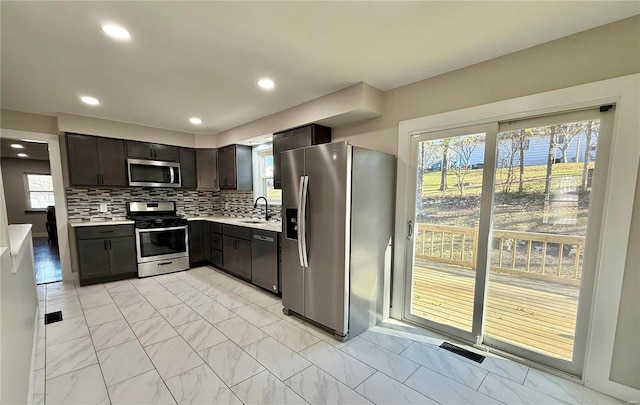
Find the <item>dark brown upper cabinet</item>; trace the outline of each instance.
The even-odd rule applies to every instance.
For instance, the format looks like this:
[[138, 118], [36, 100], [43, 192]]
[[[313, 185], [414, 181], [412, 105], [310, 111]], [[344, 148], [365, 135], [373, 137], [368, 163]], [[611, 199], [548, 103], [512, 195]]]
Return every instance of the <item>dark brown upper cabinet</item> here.
[[218, 169], [218, 149], [196, 149], [197, 175], [197, 188], [203, 190], [219, 190]]
[[196, 164], [196, 149], [180, 147], [178, 150], [178, 154], [180, 166], [181, 180], [182, 188], [191, 189], [195, 189], [197, 185]]
[[127, 185], [124, 140], [114, 139], [67, 133], [66, 139], [68, 154], [70, 185], [75, 186], [93, 186], [97, 185], [112, 186], [123, 186]]
[[273, 150], [274, 172], [274, 188], [278, 189], [282, 189], [281, 172], [281, 152], [293, 149], [331, 142], [331, 128], [316, 124], [312, 124], [305, 126], [296, 128], [276, 133], [273, 134]]
[[147, 159], [151, 159], [163, 161], [169, 161], [178, 162], [178, 147], [166, 145], [145, 142], [133, 141], [126, 141], [127, 158]]
[[218, 162], [219, 184], [221, 190], [233, 190], [252, 191], [252, 150], [250, 146], [238, 145], [231, 145], [218, 149]]

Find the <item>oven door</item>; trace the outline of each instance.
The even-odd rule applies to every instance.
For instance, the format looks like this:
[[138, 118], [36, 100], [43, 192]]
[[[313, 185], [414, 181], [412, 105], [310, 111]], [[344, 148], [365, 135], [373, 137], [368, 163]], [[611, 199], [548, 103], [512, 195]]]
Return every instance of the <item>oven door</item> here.
[[136, 229], [136, 239], [138, 263], [150, 262], [159, 260], [174, 259], [188, 257], [188, 235], [187, 226], [180, 226], [176, 227]]

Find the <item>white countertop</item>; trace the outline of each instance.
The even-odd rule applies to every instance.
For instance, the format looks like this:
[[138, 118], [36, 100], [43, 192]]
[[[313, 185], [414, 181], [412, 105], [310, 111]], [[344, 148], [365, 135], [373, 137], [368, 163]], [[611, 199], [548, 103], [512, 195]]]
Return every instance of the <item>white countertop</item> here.
[[[238, 218], [219, 216], [211, 216], [209, 217], [196, 217], [188, 218], [188, 221], [195, 221], [197, 220], [214, 222], [239, 226], [275, 232], [282, 232], [282, 222], [260, 220], [249, 218]], [[69, 225], [74, 228], [79, 227], [93, 226], [116, 225], [134, 224], [134, 221], [130, 220], [106, 220], [104, 221], [93, 221], [69, 222]], [[250, 221], [256, 223], [249, 223], [245, 221]]]
[[[273, 221], [269, 221], [259, 220], [251, 218], [238, 218], [219, 216], [212, 216], [210, 217], [200, 217], [188, 218], [189, 221], [193, 221], [200, 220], [220, 223], [246, 227], [248, 228], [257, 229], [275, 232], [282, 232], [282, 222]], [[256, 223], [249, 223], [245, 221], [250, 221]]]

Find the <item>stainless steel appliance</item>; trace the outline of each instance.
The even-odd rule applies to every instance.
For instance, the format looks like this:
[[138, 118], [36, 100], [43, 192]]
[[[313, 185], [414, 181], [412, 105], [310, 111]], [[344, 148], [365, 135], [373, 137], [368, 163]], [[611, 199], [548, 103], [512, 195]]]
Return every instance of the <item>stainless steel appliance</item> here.
[[353, 146], [343, 142], [314, 146], [282, 152], [283, 228], [281, 278], [282, 301], [285, 313], [293, 312], [331, 330], [338, 339], [347, 340], [381, 321], [384, 307], [388, 305], [388, 293], [384, 292], [384, 280], [390, 278], [391, 246], [392, 241], [395, 162], [394, 156]]
[[181, 178], [180, 163], [174, 162], [150, 160], [138, 159], [127, 159], [128, 175], [128, 182], [129, 186], [155, 187], [181, 187]]
[[138, 271], [139, 278], [188, 269], [189, 265], [187, 219], [176, 215], [175, 202], [166, 201], [162, 202], [127, 202], [127, 218], [135, 221], [135, 225]]

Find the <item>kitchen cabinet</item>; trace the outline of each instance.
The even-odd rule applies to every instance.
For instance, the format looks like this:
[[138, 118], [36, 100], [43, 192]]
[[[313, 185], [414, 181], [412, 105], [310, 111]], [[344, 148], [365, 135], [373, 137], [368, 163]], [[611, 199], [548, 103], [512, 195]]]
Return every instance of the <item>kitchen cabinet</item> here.
[[221, 190], [235, 190], [252, 191], [252, 152], [250, 146], [238, 145], [231, 145], [218, 149], [218, 174]]
[[200, 190], [219, 190], [218, 175], [218, 149], [196, 149], [197, 175], [197, 188]]
[[256, 285], [275, 293], [279, 293], [279, 276], [278, 272], [279, 258], [279, 252], [278, 233], [275, 232], [252, 229], [251, 250], [252, 259], [251, 270], [251, 282]]
[[181, 184], [182, 188], [189, 189], [195, 189], [197, 185], [196, 162], [196, 150], [191, 148], [187, 148], [179, 147], [178, 150], [178, 157], [180, 165], [181, 180]]
[[218, 223], [209, 223], [209, 242], [208, 246], [210, 247], [209, 251], [209, 255], [208, 259], [210, 263], [217, 267], [223, 267], [223, 244], [222, 225]]
[[131, 277], [137, 274], [137, 264], [134, 231], [133, 225], [106, 225], [100, 226], [81, 227], [76, 230], [76, 235], [78, 256], [80, 285], [85, 285]]
[[127, 158], [144, 159], [150, 159], [164, 161], [169, 161], [178, 162], [178, 148], [174, 146], [144, 142], [134, 141], [126, 141]]
[[252, 266], [251, 243], [251, 230], [247, 228], [224, 224], [223, 229], [223, 268], [233, 274], [246, 280], [251, 280]]
[[189, 260], [190, 264], [197, 264], [206, 261], [205, 252], [205, 236], [204, 238], [205, 228], [208, 230], [208, 223], [204, 221], [191, 221], [188, 223], [189, 239]]
[[281, 153], [288, 150], [314, 145], [331, 142], [331, 128], [316, 124], [309, 125], [273, 134], [273, 151], [274, 173], [274, 188], [278, 189], [282, 189], [281, 172]]
[[68, 133], [66, 137], [67, 150], [68, 154], [69, 179], [71, 186], [123, 186], [127, 185], [124, 145], [123, 140]]

